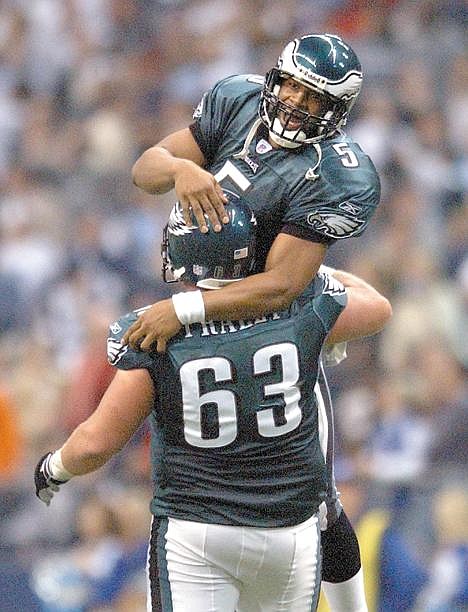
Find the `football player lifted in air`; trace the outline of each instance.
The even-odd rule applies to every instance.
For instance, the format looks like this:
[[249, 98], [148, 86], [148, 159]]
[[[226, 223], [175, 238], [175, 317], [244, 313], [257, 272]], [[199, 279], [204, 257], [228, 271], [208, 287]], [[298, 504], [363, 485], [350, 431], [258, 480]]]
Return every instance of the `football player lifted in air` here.
[[145, 351], [153, 347], [163, 352], [167, 340], [179, 331], [182, 322], [253, 317], [288, 307], [313, 279], [329, 248], [335, 241], [361, 235], [380, 201], [380, 182], [373, 163], [357, 144], [343, 132], [350, 111], [361, 89], [362, 69], [356, 54], [338, 35], [312, 34], [288, 42], [275, 65], [264, 78], [257, 75], [230, 76], [220, 81], [204, 95], [189, 126], [169, 135], [142, 154], [133, 167], [133, 182], [148, 193], [161, 194], [174, 188], [188, 226], [195, 218], [202, 231], [208, 231], [207, 219], [218, 232], [227, 220], [223, 190], [228, 189], [244, 197], [256, 214], [258, 226], [256, 274], [226, 287], [222, 291], [203, 294], [194, 291], [186, 301], [175, 304], [171, 299], [159, 301], [138, 319], [125, 336], [125, 341]]

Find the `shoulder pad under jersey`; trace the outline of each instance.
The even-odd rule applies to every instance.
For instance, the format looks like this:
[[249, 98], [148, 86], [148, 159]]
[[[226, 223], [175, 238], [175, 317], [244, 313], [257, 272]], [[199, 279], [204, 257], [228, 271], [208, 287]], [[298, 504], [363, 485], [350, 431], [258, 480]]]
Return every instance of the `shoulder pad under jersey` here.
[[250, 117], [247, 121], [252, 121], [256, 116], [262, 86], [259, 81], [261, 78], [254, 75], [239, 75], [228, 77], [220, 81], [211, 89], [205, 93], [194, 114], [195, 121], [192, 127], [192, 132], [198, 145], [209, 165], [219, 150], [220, 143], [222, 143], [226, 134], [231, 132], [239, 121], [243, 128], [247, 117], [240, 119], [239, 115], [245, 107], [250, 106], [247, 113]]
[[153, 362], [153, 357], [147, 353], [142, 351], [136, 351], [128, 345], [122, 343], [122, 337], [128, 329], [137, 319], [140, 314], [151, 306], [149, 306], [127, 313], [109, 326], [109, 335], [107, 341], [107, 357], [110, 364], [120, 369], [125, 370], [144, 368], [149, 368]]
[[214, 101], [229, 100], [233, 101], [244, 96], [246, 94], [259, 92], [263, 87], [264, 77], [252, 74], [236, 75], [227, 77], [219, 81], [209, 90], [204, 94], [193, 115], [194, 120], [200, 118], [207, 109], [208, 105], [213, 105]]
[[263, 77], [255, 74], [242, 74], [227, 77], [216, 83], [212, 88], [205, 92], [193, 114], [193, 119], [198, 120], [205, 116], [212, 121], [216, 118], [217, 113], [225, 113], [231, 111], [231, 106], [239, 99], [249, 95], [258, 93], [263, 87]]

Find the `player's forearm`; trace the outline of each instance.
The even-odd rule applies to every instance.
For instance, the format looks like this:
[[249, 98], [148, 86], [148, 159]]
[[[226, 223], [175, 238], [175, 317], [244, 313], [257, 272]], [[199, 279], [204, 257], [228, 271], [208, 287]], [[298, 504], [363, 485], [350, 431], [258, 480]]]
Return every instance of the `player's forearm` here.
[[121, 448], [110, 446], [104, 436], [97, 437], [94, 432], [89, 430], [85, 421], [75, 429], [61, 449], [61, 456], [64, 468], [74, 475], [83, 475], [96, 470], [103, 466]]
[[176, 175], [188, 164], [194, 164], [190, 160], [178, 158], [174, 156], [164, 148], [159, 146], [154, 146], [143, 153], [140, 158], [136, 161], [132, 169], [132, 177], [135, 185], [145, 191], [151, 194], [162, 194], [167, 192], [174, 188]]
[[301, 284], [291, 283], [286, 279], [281, 279], [273, 273], [260, 273], [231, 284], [220, 290], [203, 292], [203, 297], [205, 305], [206, 320], [230, 319], [234, 320], [259, 317], [269, 313], [286, 309], [296, 297], [300, 294], [307, 284], [307, 281]]
[[238, 319], [258, 317], [268, 313], [283, 310], [289, 307], [293, 300], [300, 295], [313, 279], [322, 261], [326, 251], [326, 245], [311, 242], [281, 233], [275, 240], [270, 250], [266, 263], [264, 272], [250, 276], [216, 291], [204, 292], [206, 319]]

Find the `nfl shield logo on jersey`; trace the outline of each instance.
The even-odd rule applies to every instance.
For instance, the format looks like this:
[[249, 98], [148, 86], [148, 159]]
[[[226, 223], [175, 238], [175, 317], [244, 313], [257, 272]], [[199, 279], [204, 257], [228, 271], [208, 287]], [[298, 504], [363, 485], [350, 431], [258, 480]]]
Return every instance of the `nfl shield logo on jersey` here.
[[271, 144], [264, 139], [260, 139], [256, 146], [256, 152], [259, 154], [263, 154], [272, 150], [273, 148]]

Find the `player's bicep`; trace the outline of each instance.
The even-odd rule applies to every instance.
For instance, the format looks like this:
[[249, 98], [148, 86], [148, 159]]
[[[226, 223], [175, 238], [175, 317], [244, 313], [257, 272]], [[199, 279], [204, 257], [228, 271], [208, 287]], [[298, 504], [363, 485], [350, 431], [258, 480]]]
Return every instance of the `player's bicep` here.
[[365, 288], [351, 287], [347, 287], [346, 290], [348, 297], [347, 305], [340, 315], [327, 337], [326, 344], [331, 344], [348, 341], [362, 337], [369, 336], [379, 332], [384, 326], [391, 316], [391, 307], [388, 300], [374, 291], [370, 291]]
[[167, 136], [159, 142], [156, 146], [160, 147], [166, 150], [175, 157], [190, 160], [200, 166], [205, 166], [205, 158], [201, 150], [190, 129], [191, 128], [184, 128]]
[[88, 434], [94, 437], [104, 437], [109, 450], [115, 451], [123, 447], [131, 438], [145, 418], [150, 414], [154, 399], [154, 390], [152, 380], [146, 369], [134, 369], [130, 370], [118, 370], [95, 411], [87, 420], [86, 427]]
[[297, 296], [305, 289], [315, 276], [324, 258], [327, 249], [327, 245], [321, 243], [313, 242], [284, 233], [280, 233], [275, 239], [268, 254], [265, 266], [265, 272], [273, 274], [280, 280], [289, 286], [291, 292]]

